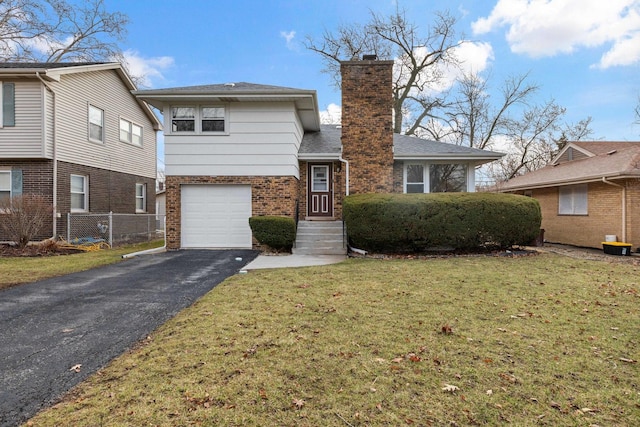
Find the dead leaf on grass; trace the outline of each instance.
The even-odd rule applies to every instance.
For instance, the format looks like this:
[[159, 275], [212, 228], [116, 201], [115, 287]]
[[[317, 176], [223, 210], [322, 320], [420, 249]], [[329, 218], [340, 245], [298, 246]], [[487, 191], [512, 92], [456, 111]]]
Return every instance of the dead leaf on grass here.
[[635, 360], [621, 357], [621, 358], [618, 359], [621, 361], [627, 363], [636, 363], [637, 361]]
[[305, 400], [301, 399], [296, 399], [295, 397], [292, 401], [293, 407], [294, 405], [297, 409], [301, 409], [306, 403]]

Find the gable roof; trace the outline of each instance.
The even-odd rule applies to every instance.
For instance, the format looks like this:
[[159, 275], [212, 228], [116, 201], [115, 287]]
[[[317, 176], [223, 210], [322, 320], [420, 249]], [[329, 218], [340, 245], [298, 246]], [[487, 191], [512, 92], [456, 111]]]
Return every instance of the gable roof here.
[[591, 156], [569, 161], [551, 163], [543, 168], [514, 178], [500, 185], [499, 191], [509, 191], [558, 186], [599, 181], [603, 179], [640, 178], [640, 141], [638, 142], [592, 142], [568, 143], [563, 150], [573, 147], [588, 150]]
[[157, 108], [162, 109], [163, 105], [178, 101], [183, 102], [278, 102], [285, 101], [294, 102], [299, 116], [305, 130], [312, 131], [320, 130], [319, 113], [316, 91], [312, 90], [257, 84], [244, 82], [203, 85], [134, 91], [134, 95], [140, 99], [144, 100]]
[[[119, 62], [60, 62], [56, 63], [42, 62], [7, 62], [5, 63], [0, 63], [0, 79], [15, 78], [37, 78], [46, 82], [59, 82], [63, 75], [85, 72], [90, 72], [108, 70], [114, 70], [129, 91], [134, 91], [136, 87], [127, 72]], [[150, 108], [148, 104], [137, 98], [136, 100], [153, 124], [156, 130], [161, 129], [162, 125], [160, 121]]]
[[[504, 154], [495, 152], [424, 139], [412, 136], [393, 134], [394, 146], [394, 159], [399, 160], [473, 160], [481, 163], [499, 159]], [[308, 132], [304, 135], [299, 152], [300, 160], [325, 159], [338, 159], [341, 153], [341, 127], [334, 125], [321, 125], [319, 132]]]

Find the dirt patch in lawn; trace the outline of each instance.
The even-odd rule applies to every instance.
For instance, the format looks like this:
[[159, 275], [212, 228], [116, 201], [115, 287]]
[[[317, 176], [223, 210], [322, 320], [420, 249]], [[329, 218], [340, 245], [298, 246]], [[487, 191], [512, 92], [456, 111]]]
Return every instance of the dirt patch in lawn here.
[[45, 242], [43, 243], [28, 245], [24, 248], [19, 248], [16, 246], [5, 244], [0, 244], [0, 257], [34, 257], [55, 256], [75, 254], [81, 252], [81, 250], [58, 245], [54, 242], [49, 243]]

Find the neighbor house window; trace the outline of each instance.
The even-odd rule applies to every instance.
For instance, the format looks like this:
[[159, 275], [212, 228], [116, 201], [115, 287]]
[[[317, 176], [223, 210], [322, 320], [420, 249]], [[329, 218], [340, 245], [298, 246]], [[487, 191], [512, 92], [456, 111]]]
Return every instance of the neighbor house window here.
[[93, 141], [100, 142], [104, 142], [104, 111], [96, 107], [89, 105], [89, 139]]
[[120, 118], [120, 139], [121, 141], [130, 143], [138, 146], [142, 146], [142, 127], [134, 123], [127, 120]]
[[467, 191], [467, 166], [462, 164], [430, 164], [429, 169], [430, 193], [441, 192], [463, 192]]
[[201, 128], [202, 132], [225, 132], [225, 107], [201, 107]]
[[582, 184], [578, 185], [566, 186], [559, 187], [559, 215], [587, 215], [588, 211], [588, 191], [587, 193], [588, 185], [586, 184]]
[[137, 183], [136, 186], [136, 212], [145, 212], [146, 210], [146, 184]]
[[86, 176], [76, 175], [71, 175], [70, 180], [71, 204], [71, 211], [73, 212], [88, 211], [88, 179]]
[[0, 116], [2, 119], [0, 122], [0, 127], [10, 127], [15, 126], [15, 83], [0, 83], [2, 89], [0, 92], [1, 99], [0, 106]]
[[195, 132], [195, 114], [196, 110], [195, 107], [171, 107], [171, 126], [172, 132]]
[[425, 193], [424, 172], [425, 166], [422, 164], [408, 164], [406, 167], [406, 178], [405, 180], [406, 184], [405, 193]]
[[12, 187], [11, 182], [11, 171], [0, 171], [0, 202], [10, 199], [12, 195], [11, 190]]

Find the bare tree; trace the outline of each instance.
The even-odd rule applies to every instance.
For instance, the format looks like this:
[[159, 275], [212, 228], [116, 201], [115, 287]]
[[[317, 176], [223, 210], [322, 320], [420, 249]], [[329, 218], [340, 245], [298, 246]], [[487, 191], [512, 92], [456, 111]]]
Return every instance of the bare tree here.
[[436, 13], [434, 23], [423, 35], [417, 26], [407, 21], [404, 12], [399, 11], [385, 18], [372, 12], [370, 22], [364, 25], [349, 25], [339, 27], [335, 33], [327, 32], [318, 40], [308, 37], [305, 44], [307, 48], [322, 55], [325, 63], [324, 71], [333, 76], [336, 86], [340, 87], [340, 61], [358, 59], [364, 54], [375, 54], [379, 59], [395, 59], [393, 93], [394, 132], [412, 135], [417, 133], [431, 117], [435, 109], [443, 105], [445, 99], [432, 89], [443, 79], [442, 70], [447, 65], [454, 65], [458, 62], [452, 52], [463, 43], [456, 40], [454, 31], [456, 20], [447, 13]]
[[11, 241], [20, 249], [24, 249], [28, 243], [39, 235], [44, 232], [45, 227], [50, 224], [52, 208], [51, 202], [44, 196], [32, 194], [29, 194], [0, 199], [0, 212], [2, 212], [0, 220], [0, 228], [8, 238]]
[[88, 0], [72, 4], [66, 0], [0, 0], [0, 62], [62, 62], [122, 61], [123, 57], [117, 43], [122, 40], [126, 34], [127, 16], [119, 12], [110, 12], [105, 9], [104, 0]]

